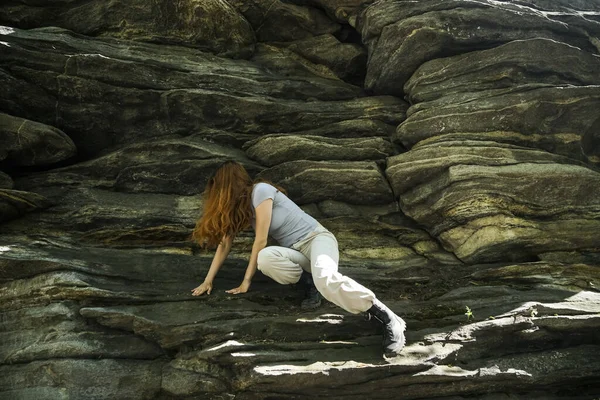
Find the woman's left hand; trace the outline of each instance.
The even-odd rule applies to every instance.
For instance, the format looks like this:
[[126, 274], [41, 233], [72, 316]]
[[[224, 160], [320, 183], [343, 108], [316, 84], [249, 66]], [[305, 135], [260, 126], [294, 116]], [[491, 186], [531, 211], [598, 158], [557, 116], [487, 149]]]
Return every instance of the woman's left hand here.
[[229, 290], [226, 291], [226, 293], [233, 294], [237, 294], [244, 293], [248, 292], [248, 291], [250, 287], [250, 281], [246, 280], [244, 280], [240, 286], [236, 288]]

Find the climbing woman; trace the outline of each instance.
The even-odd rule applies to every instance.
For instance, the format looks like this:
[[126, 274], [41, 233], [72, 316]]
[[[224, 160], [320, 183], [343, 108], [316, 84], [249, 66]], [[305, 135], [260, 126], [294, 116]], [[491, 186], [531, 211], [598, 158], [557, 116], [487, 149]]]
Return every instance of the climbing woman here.
[[[383, 324], [384, 332], [383, 345], [385, 355], [398, 355], [405, 343], [405, 322], [378, 299], [372, 291], [338, 272], [339, 251], [335, 236], [301, 209], [279, 188], [265, 182], [254, 183], [241, 164], [229, 160], [221, 166], [209, 180], [205, 189], [203, 214], [197, 223], [193, 233], [193, 239], [203, 246], [217, 247], [213, 260], [203, 283], [191, 291], [194, 296], [211, 293], [214, 279], [229, 253], [233, 239], [241, 230], [254, 226], [255, 237], [249, 262], [243, 280], [239, 286], [225, 292], [232, 294], [247, 293], [257, 269], [280, 284], [304, 283], [307, 295], [301, 306], [306, 309], [320, 307], [321, 296], [349, 312], [356, 314], [365, 312], [368, 318], [373, 318]], [[267, 246], [267, 236], [273, 237], [281, 246]]]

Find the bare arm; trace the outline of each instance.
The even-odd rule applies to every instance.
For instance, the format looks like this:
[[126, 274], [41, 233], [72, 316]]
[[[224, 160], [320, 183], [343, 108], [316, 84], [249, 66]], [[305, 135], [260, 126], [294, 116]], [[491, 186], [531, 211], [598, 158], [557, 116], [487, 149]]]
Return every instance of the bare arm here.
[[222, 241], [217, 248], [210, 267], [205, 279], [203, 283], [199, 286], [192, 290], [192, 295], [197, 296], [201, 295], [204, 293], [210, 294], [212, 290], [212, 284], [214, 279], [227, 257], [231, 249], [233, 238], [231, 237], [224, 237]]
[[253, 244], [252, 251], [246, 272], [242, 284], [238, 287], [227, 291], [227, 293], [236, 294], [247, 292], [250, 286], [253, 277], [257, 269], [257, 260], [259, 252], [266, 247], [267, 243], [269, 227], [271, 222], [273, 203], [273, 199], [267, 199], [255, 208], [256, 219], [255, 230], [255, 239]]

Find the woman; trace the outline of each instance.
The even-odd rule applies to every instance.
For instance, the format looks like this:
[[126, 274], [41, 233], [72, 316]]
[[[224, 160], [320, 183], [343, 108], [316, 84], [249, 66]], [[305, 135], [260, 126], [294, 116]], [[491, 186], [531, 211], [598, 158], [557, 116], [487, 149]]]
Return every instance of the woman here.
[[[292, 284], [302, 280], [309, 285], [308, 296], [303, 302], [303, 308], [312, 308], [320, 306], [320, 295], [349, 312], [356, 314], [363, 312], [382, 323], [384, 328], [384, 351], [386, 355], [398, 354], [404, 346], [405, 322], [375, 297], [372, 291], [338, 272], [339, 251], [337, 241], [333, 235], [312, 217], [303, 211], [278, 188], [266, 182], [254, 183], [242, 165], [236, 162], [230, 161], [222, 165], [210, 179], [204, 193], [204, 211], [194, 230], [193, 237], [200, 245], [217, 246], [216, 252], [204, 282], [191, 291], [194, 296], [211, 293], [215, 276], [228, 255], [235, 235], [250, 225], [254, 227], [255, 237], [250, 258], [243, 281], [239, 286], [226, 292], [232, 294], [247, 293], [257, 268], [280, 284]], [[276, 239], [280, 246], [266, 246], [269, 235]]]

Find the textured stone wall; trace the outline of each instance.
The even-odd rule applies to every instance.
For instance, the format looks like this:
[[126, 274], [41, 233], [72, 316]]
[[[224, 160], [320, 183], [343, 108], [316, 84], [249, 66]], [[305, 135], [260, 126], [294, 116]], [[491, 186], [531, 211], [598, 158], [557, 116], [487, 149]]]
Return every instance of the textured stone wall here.
[[[222, 0], [154, 1], [7, 0], [0, 5], [0, 396], [7, 399], [397, 399], [597, 399], [600, 395], [600, 57], [600, 4], [593, 0], [418, 0]], [[337, 235], [340, 246], [341, 270], [370, 288], [408, 322], [408, 345], [399, 357], [382, 359], [377, 327], [328, 303], [312, 313], [299, 310], [300, 289], [280, 286], [258, 273], [248, 294], [232, 296], [223, 291], [239, 285], [252, 242], [251, 231], [236, 237], [233, 253], [217, 277], [212, 295], [196, 298], [189, 292], [203, 280], [213, 255], [190, 242], [190, 232], [201, 210], [200, 196], [208, 177], [225, 160], [240, 161], [255, 176], [283, 185], [295, 201]]]

